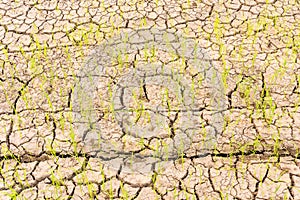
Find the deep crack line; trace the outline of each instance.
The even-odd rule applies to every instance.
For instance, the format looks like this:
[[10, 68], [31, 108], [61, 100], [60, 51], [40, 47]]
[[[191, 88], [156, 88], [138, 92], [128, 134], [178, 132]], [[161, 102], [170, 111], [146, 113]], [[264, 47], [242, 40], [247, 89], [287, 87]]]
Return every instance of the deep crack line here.
[[[82, 68], [78, 75], [79, 79], [75, 88], [72, 102], [75, 133], [82, 141], [86, 153], [99, 157], [104, 162], [116, 169], [122, 168], [122, 170], [148, 173], [169, 162], [180, 157], [193, 150], [192, 144], [194, 136], [201, 135], [205, 143], [198, 152], [208, 153], [212, 151], [217, 144], [217, 139], [223, 128], [223, 111], [226, 105], [223, 85], [218, 71], [212, 66], [208, 52], [200, 48], [195, 40], [170, 31], [152, 28], [122, 32], [117, 36], [109, 39], [93, 51]], [[204, 99], [209, 107], [211, 117], [208, 121], [208, 126], [201, 128], [201, 112], [206, 112], [200, 99]], [[139, 151], [139, 145], [143, 150], [144, 142], [154, 137], [158, 140], [150, 145], [156, 152]], [[98, 123], [96, 104], [100, 104], [100, 109], [107, 110], [106, 117]], [[175, 108], [177, 110], [185, 110], [185, 112], [177, 112], [177, 116], [170, 129], [169, 120], [175, 113], [170, 111]], [[163, 110], [167, 110], [167, 117], [155, 112], [147, 112], [151, 110]], [[134, 60], [130, 61], [130, 55], [134, 55]], [[175, 62], [181, 59], [183, 64]], [[191, 76], [187, 74], [197, 74], [197, 76]], [[114, 81], [107, 77], [115, 77]], [[170, 131], [173, 135], [171, 138]], [[131, 67], [128, 63], [132, 63]]]

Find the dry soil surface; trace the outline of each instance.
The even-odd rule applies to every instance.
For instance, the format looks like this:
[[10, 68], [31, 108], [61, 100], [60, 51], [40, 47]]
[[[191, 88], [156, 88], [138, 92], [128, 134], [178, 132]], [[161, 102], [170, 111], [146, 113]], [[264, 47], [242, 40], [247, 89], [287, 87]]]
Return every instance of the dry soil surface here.
[[[300, 199], [300, 129], [299, 90], [300, 5], [298, 1], [274, 0], [190, 1], [173, 0], [158, 1], [117, 0], [103, 1], [55, 0], [51, 1], [41, 0], [1, 0], [0, 5], [0, 140], [1, 147], [0, 164], [0, 199], [9, 199]], [[148, 55], [154, 45], [153, 56]]]

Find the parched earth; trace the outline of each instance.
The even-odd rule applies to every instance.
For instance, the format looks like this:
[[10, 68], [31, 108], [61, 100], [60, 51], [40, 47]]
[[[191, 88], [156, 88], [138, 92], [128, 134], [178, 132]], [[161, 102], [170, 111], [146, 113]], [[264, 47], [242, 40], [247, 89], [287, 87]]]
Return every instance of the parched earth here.
[[149, 1], [125, 0], [97, 1], [88, 0], [52, 1], [37, 0], [33, 1], [11, 1], [1, 0], [0, 7], [0, 145], [0, 195], [1, 199], [300, 199], [300, 158], [299, 154], [300, 136], [299, 84], [300, 80], [299, 50], [300, 42], [300, 5], [298, 1], [246, 1], [242, 0], [224, 1]]

